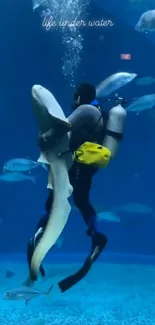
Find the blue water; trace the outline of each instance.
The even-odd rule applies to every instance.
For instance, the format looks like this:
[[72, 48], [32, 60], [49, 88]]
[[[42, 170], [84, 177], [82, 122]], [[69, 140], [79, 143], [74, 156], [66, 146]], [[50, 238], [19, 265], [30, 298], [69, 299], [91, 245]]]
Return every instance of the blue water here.
[[[44, 297], [36, 299], [25, 306], [23, 302], [5, 301], [2, 296], [6, 290], [20, 285], [27, 275], [26, 254], [26, 246], [30, 237], [34, 233], [36, 225], [44, 209], [44, 204], [47, 196], [46, 183], [46, 172], [41, 168], [34, 172], [37, 177], [36, 186], [30, 182], [14, 183], [0, 183], [0, 265], [1, 269], [0, 280], [0, 325], [52, 325], [56, 324], [81, 325], [155, 325], [154, 303], [155, 299], [155, 242], [154, 238], [155, 224], [155, 209], [154, 192], [155, 176], [154, 172], [155, 160], [154, 150], [155, 136], [154, 119], [151, 119], [147, 111], [139, 115], [134, 114], [128, 115], [125, 131], [125, 137], [122, 143], [118, 157], [113, 161], [108, 169], [102, 170], [95, 176], [91, 193], [91, 200], [96, 205], [105, 205], [110, 209], [115, 206], [136, 202], [152, 208], [153, 212], [151, 216], [141, 214], [133, 215], [130, 221], [130, 214], [121, 211], [121, 223], [102, 221], [98, 223], [99, 230], [108, 236], [108, 244], [100, 259], [86, 278], [65, 294], [51, 293], [51, 299]], [[40, 17], [40, 11], [33, 13], [31, 1], [5, 0], [0, 3], [0, 93], [1, 97], [0, 134], [0, 169], [8, 159], [19, 157], [28, 157], [36, 161], [39, 155], [37, 140], [38, 129], [32, 108], [31, 95], [31, 87], [35, 84], [40, 84], [52, 91], [67, 116], [70, 114], [73, 89], [72, 83], [87, 82], [97, 84], [112, 73], [123, 71], [133, 72], [141, 76], [150, 76], [155, 77], [155, 50], [153, 35], [143, 35], [135, 32], [134, 26], [138, 19], [145, 9], [145, 5], [140, 3], [136, 6], [119, 1], [100, 1], [90, 3], [86, 10], [84, 17], [91, 20], [110, 19], [114, 22], [114, 26], [109, 28], [95, 28], [85, 27], [80, 30], [83, 38], [83, 49], [80, 53], [81, 63], [75, 68], [74, 81], [69, 75], [65, 77], [62, 69], [65, 46], [62, 42], [62, 34], [60, 30], [54, 29], [48, 33], [42, 26], [42, 21]], [[73, 210], [63, 233], [63, 244], [61, 248], [54, 246], [45, 264], [49, 274], [47, 281], [38, 281], [36, 287], [46, 291], [52, 283], [76, 271], [90, 251], [90, 243], [86, 233], [86, 228], [81, 217], [77, 211]], [[120, 90], [119, 94], [123, 96], [129, 101], [133, 98], [154, 92], [154, 85], [137, 88], [133, 82]], [[132, 58], [129, 62], [120, 60], [120, 53], [130, 53]], [[12, 279], [6, 279], [5, 272], [8, 268], [16, 274]]]

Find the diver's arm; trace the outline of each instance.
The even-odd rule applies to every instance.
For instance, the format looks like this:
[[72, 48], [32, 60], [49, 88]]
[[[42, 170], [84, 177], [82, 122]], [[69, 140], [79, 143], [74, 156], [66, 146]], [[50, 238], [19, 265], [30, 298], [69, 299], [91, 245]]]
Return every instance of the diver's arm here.
[[45, 148], [51, 146], [55, 140], [55, 136], [60, 137], [64, 135], [66, 133], [73, 130], [78, 129], [82, 126], [85, 125], [89, 125], [89, 127], [92, 127], [99, 123], [99, 124], [103, 122], [98, 120], [101, 118], [101, 114], [99, 110], [94, 106], [90, 105], [80, 105], [68, 118], [68, 122], [70, 123], [67, 123], [56, 129], [50, 129], [43, 134], [39, 134], [39, 146], [41, 150], [45, 150]]
[[107, 124], [106, 131], [106, 135], [102, 144], [102, 145], [106, 147], [110, 150], [111, 154], [111, 158], [115, 158], [117, 154], [121, 140], [122, 140], [123, 136], [124, 125], [127, 114], [126, 110], [120, 105], [118, 105], [114, 107], [109, 111], [109, 118]]
[[98, 122], [101, 115], [100, 111], [94, 106], [90, 105], [80, 105], [68, 118], [69, 123], [72, 125], [72, 129], [81, 127], [82, 125], [86, 124], [90, 125], [94, 125]]

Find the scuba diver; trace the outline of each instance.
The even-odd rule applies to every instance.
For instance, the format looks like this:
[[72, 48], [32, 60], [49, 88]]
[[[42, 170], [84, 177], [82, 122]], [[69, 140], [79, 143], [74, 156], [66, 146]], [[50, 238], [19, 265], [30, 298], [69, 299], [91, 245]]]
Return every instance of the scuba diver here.
[[[121, 98], [116, 98], [114, 103], [119, 105], [114, 107], [108, 112], [102, 110], [96, 98], [96, 90], [94, 86], [86, 83], [83, 83], [76, 87], [73, 97], [72, 108], [73, 112], [68, 119], [71, 121], [72, 129], [70, 139], [70, 149], [73, 154], [79, 151], [77, 150], [86, 143], [96, 143], [99, 148], [108, 148], [112, 158], [115, 158], [119, 147], [120, 142], [123, 138], [124, 121], [126, 116], [126, 110], [121, 105], [125, 101]], [[86, 259], [82, 267], [75, 273], [67, 277], [58, 283], [61, 292], [64, 292], [83, 279], [88, 272], [107, 244], [107, 237], [103, 234], [97, 231], [96, 226], [96, 212], [90, 201], [90, 193], [93, 177], [97, 172], [100, 167], [96, 162], [96, 165], [80, 163], [80, 159], [75, 159], [69, 171], [68, 171], [70, 183], [73, 187], [73, 191], [72, 195], [74, 204], [80, 212], [87, 227], [87, 234], [91, 239], [91, 251], [89, 255]], [[49, 194], [45, 206], [45, 212], [38, 224], [35, 235], [30, 240], [27, 247], [27, 257], [29, 268], [31, 263], [32, 256], [36, 246], [44, 233], [53, 201], [53, 190], [49, 190]], [[81, 105], [91, 105], [96, 107], [96, 114], [93, 119], [88, 120], [84, 123], [79, 119], [74, 119], [75, 111], [81, 107]], [[40, 135], [39, 138], [39, 145], [41, 150], [43, 149], [45, 144], [50, 140], [48, 134]], [[45, 272], [41, 264], [40, 272], [43, 277], [45, 276]]]

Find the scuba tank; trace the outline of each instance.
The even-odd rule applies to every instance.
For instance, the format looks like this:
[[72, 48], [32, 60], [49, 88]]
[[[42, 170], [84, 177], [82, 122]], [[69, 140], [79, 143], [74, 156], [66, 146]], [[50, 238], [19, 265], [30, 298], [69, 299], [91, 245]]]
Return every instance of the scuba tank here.
[[127, 100], [121, 97], [120, 98], [118, 94], [114, 94], [116, 95], [107, 101], [114, 105], [111, 109], [107, 111], [100, 109], [100, 105], [98, 101], [96, 100], [95, 100], [90, 104], [96, 106], [101, 112], [101, 116], [97, 124], [97, 126], [101, 118], [103, 118], [104, 124], [103, 130], [102, 145], [103, 146], [110, 150], [111, 154], [111, 156], [113, 159], [116, 155], [119, 148], [120, 142], [123, 138], [124, 124], [127, 113], [125, 109], [123, 107], [127, 102]]
[[108, 114], [109, 116], [106, 126], [105, 135], [102, 145], [109, 149], [111, 153], [111, 157], [114, 158], [116, 155], [118, 151], [120, 143], [123, 137], [124, 124], [127, 113], [126, 111], [122, 106], [120, 102], [117, 106], [114, 106], [111, 110], [110, 109]]
[[[86, 130], [88, 137], [89, 140], [87, 140], [90, 146], [91, 141], [94, 145], [94, 142], [99, 144], [106, 148], [110, 151], [111, 155], [111, 159], [115, 157], [119, 148], [120, 141], [123, 139], [124, 122], [127, 114], [125, 109], [123, 108], [121, 104], [125, 104], [126, 101], [122, 98], [118, 97], [113, 98], [113, 103], [115, 103], [115, 106], [111, 109], [109, 111], [105, 111], [100, 108], [100, 103], [96, 100], [95, 100], [88, 105], [80, 105], [85, 107], [86, 110], [87, 106], [91, 106], [89, 105], [96, 107], [100, 112], [101, 113], [99, 118], [95, 126], [89, 128], [91, 129], [87, 130]], [[97, 131], [97, 128], [101, 120], [102, 118], [103, 120], [103, 127], [102, 131]], [[74, 152], [84, 143], [81, 143], [81, 144], [74, 148], [68, 150]], [[64, 155], [67, 152], [62, 152], [61, 151], [60, 156]], [[94, 137], [96, 137], [96, 140], [94, 140]]]

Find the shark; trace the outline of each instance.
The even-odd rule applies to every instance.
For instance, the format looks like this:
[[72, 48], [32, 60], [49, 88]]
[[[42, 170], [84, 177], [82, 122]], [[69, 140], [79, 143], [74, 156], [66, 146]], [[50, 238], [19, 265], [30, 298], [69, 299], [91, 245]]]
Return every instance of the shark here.
[[51, 92], [39, 84], [32, 87], [32, 94], [33, 108], [40, 132], [42, 134], [50, 132], [51, 134], [51, 141], [41, 149], [40, 155], [38, 159], [38, 163], [44, 163], [48, 165], [48, 174], [47, 187], [54, 190], [54, 198], [47, 225], [42, 237], [36, 247], [33, 254], [29, 271], [30, 278], [32, 282], [37, 280], [39, 270], [43, 260], [48, 252], [54, 245], [61, 234], [67, 222], [71, 210], [71, 206], [68, 200], [72, 193], [73, 189], [69, 181], [68, 170], [72, 164], [72, 154], [69, 149], [69, 133], [71, 126], [64, 114], [60, 106]]

